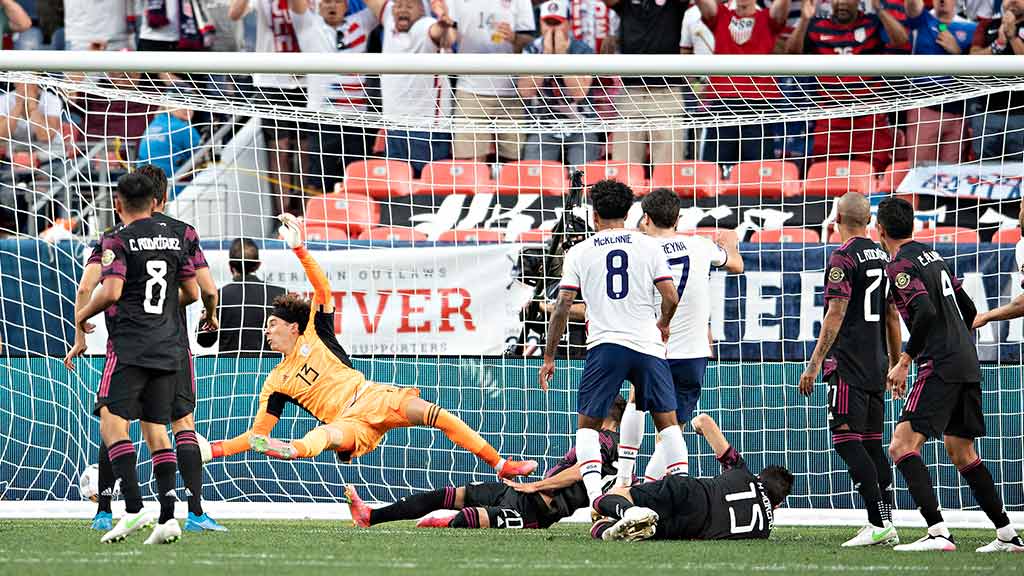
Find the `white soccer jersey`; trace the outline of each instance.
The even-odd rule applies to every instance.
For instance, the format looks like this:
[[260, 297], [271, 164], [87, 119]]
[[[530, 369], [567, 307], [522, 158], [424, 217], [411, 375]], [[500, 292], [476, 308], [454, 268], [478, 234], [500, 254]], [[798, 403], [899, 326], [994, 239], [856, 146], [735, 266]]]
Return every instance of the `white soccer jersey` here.
[[[381, 95], [384, 114], [428, 118], [448, 115], [451, 103], [450, 83], [447, 76], [423, 74], [414, 75], [388, 74], [381, 76]], [[395, 21], [392, 14], [392, 3], [388, 2], [382, 11], [383, 39], [383, 52], [390, 54], [417, 53], [436, 53], [440, 51], [429, 35], [430, 28], [438, 20], [429, 16], [422, 17], [413, 24], [407, 32], [398, 32], [395, 27]]]
[[[458, 49], [459, 53], [514, 53], [514, 43], [501, 40], [496, 34], [499, 23], [507, 23], [515, 33], [523, 32], [532, 34], [535, 30], [533, 6], [530, 0], [448, 0], [447, 4], [450, 17], [457, 23], [459, 32]], [[486, 76], [468, 75], [458, 77], [458, 88], [477, 95], [500, 96], [507, 97], [516, 95], [515, 78], [511, 76]]]
[[714, 34], [703, 21], [698, 7], [695, 5], [687, 9], [684, 15], [681, 32], [680, 47], [692, 49], [693, 54], [698, 55], [707, 55], [714, 54], [715, 46]]
[[[672, 319], [666, 357], [672, 359], [706, 358], [712, 355], [708, 335], [711, 312], [710, 268], [724, 266], [729, 255], [721, 247], [705, 237], [680, 235], [672, 238], [658, 238], [679, 295], [679, 305]], [[660, 295], [658, 295], [658, 304], [660, 307]]]
[[588, 349], [601, 344], [612, 343], [661, 358], [665, 358], [665, 347], [656, 324], [660, 311], [656, 282], [671, 281], [672, 275], [659, 243], [654, 239], [634, 230], [615, 229], [601, 231], [570, 249], [565, 257], [560, 288], [578, 290], [587, 305]]
[[[301, 52], [287, 0], [255, 0], [251, 5], [257, 14], [255, 52]], [[271, 87], [285, 89], [295, 89], [301, 86], [301, 80], [294, 75], [280, 74], [253, 73], [252, 77], [254, 85], [258, 87]]]
[[[328, 24], [321, 15], [310, 9], [301, 14], [291, 12], [291, 16], [302, 52], [353, 53], [366, 53], [369, 33], [378, 26], [378, 19], [368, 7], [345, 17], [341, 24], [336, 28]], [[368, 102], [363, 75], [335, 75], [315, 74], [306, 76], [308, 91], [308, 105], [311, 109], [323, 111], [352, 109], [365, 110]]]

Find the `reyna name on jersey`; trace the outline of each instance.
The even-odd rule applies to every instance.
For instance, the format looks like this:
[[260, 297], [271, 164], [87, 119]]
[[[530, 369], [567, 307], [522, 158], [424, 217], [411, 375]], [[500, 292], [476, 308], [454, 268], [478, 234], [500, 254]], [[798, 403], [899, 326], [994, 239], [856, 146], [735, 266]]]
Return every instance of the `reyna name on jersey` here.
[[134, 252], [139, 251], [164, 250], [180, 250], [180, 242], [178, 238], [161, 237], [142, 237], [129, 239], [129, 249]]
[[688, 250], [686, 246], [683, 242], [673, 241], [667, 241], [662, 244], [663, 252], [668, 255], [673, 254], [676, 252], [684, 251]]

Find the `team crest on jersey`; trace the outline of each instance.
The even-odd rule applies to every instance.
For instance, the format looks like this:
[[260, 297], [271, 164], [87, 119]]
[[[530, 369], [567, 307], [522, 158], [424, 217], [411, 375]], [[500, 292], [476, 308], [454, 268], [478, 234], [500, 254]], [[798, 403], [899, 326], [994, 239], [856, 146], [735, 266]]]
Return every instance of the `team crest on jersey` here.
[[865, 41], [867, 32], [865, 28], [861, 27], [854, 30], [854, 37], [857, 42], [861, 43]]
[[738, 18], [734, 16], [731, 20], [729, 26], [730, 33], [732, 38], [736, 44], [741, 45], [749, 41], [752, 36], [755, 21], [754, 17]]
[[303, 357], [307, 357], [311, 354], [311, 349], [309, 345], [307, 344], [303, 344], [300, 349], [300, 353]]
[[101, 263], [104, 267], [108, 266], [113, 263], [115, 259], [115, 255], [113, 251], [109, 249], [107, 249], [102, 252], [101, 259]]
[[845, 278], [845, 273], [841, 268], [837, 267], [832, 267], [829, 271], [829, 281], [833, 283], [837, 283], [842, 282]]
[[910, 281], [910, 274], [903, 272], [896, 275], [895, 284], [897, 288], [901, 289], [905, 289], [909, 285]]

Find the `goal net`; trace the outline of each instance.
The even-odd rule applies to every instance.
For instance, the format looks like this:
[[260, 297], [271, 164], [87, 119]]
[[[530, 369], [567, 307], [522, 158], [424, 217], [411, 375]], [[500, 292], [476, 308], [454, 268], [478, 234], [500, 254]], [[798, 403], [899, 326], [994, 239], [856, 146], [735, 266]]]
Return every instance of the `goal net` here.
[[[639, 196], [659, 187], [676, 191], [682, 202], [678, 231], [711, 237], [730, 229], [740, 237], [745, 273], [712, 272], [710, 332], [714, 344], [698, 409], [712, 415], [753, 468], [782, 463], [798, 477], [786, 507], [840, 510], [860, 505], [845, 468], [831, 447], [822, 384], [808, 400], [795, 387], [821, 326], [825, 262], [838, 243], [834, 200], [850, 191], [869, 195], [872, 204], [896, 194], [916, 204], [916, 237], [937, 247], [983, 312], [1021, 294], [1014, 253], [1024, 162], [1024, 78], [990, 58], [711, 58], [427, 56], [226, 55], [86, 54], [4, 53], [0, 164], [0, 500], [9, 501], [79, 500], [78, 474], [97, 458], [98, 422], [90, 413], [103, 368], [106, 334], [101, 320], [72, 372], [61, 362], [72, 341], [76, 286], [89, 251], [103, 229], [117, 222], [111, 197], [118, 177], [148, 162], [164, 167], [170, 179], [168, 213], [195, 225], [218, 286], [258, 279], [290, 291], [309, 292], [302, 269], [278, 238], [274, 217], [283, 211], [302, 216], [307, 242], [331, 280], [337, 306], [336, 333], [368, 379], [408, 386], [465, 420], [506, 456], [535, 458], [548, 467], [572, 447], [586, 324], [573, 319], [559, 351], [557, 376], [547, 394], [537, 388], [539, 357], [565, 247], [591, 233], [586, 187], [606, 177], [628, 183]], [[289, 464], [248, 453], [207, 464], [205, 499], [236, 502], [339, 502], [343, 484], [353, 484], [370, 501], [391, 501], [416, 491], [491, 479], [493, 473], [434, 429], [392, 430], [374, 453], [345, 464], [330, 454]], [[1020, 364], [1021, 320], [977, 331], [988, 435], [977, 443], [1009, 511], [1024, 511], [1024, 394]], [[199, 309], [188, 310], [198, 392], [196, 430], [213, 441], [241, 434], [252, 420], [263, 380], [279, 358], [262, 348], [258, 330], [237, 332], [208, 348], [194, 342]], [[975, 509], [977, 504], [939, 443], [929, 442], [923, 452], [944, 509]], [[719, 468], [704, 440], [686, 431], [693, 475], [713, 475]], [[279, 438], [299, 438], [318, 422], [291, 406], [272, 434]], [[250, 239], [259, 250], [259, 270], [248, 267], [229, 251], [237, 238]], [[886, 398], [886, 445], [904, 401]], [[221, 324], [238, 323], [239, 303], [224, 297]], [[915, 508], [900, 476], [894, 473], [898, 508]], [[151, 491], [148, 455], [140, 451], [140, 478]], [[649, 423], [641, 455], [653, 451], [653, 425]], [[634, 227], [641, 216], [637, 203], [626, 224]]]

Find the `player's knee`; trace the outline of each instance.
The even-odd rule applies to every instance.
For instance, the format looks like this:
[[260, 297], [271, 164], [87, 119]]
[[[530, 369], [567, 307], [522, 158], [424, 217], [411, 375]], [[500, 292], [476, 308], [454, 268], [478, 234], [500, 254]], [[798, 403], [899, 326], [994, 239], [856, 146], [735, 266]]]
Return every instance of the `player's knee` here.
[[978, 455], [974, 449], [972, 444], [966, 444], [959, 442], [950, 442], [948, 439], [945, 443], [945, 447], [951, 461], [958, 469], [966, 466], [978, 459]]
[[171, 426], [172, 430], [172, 433], [176, 435], [184, 431], [194, 431], [195, 427], [193, 414], [190, 413], [172, 422]]

